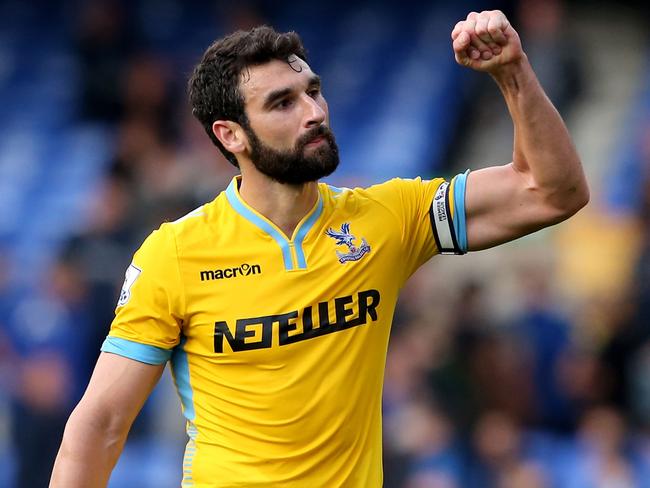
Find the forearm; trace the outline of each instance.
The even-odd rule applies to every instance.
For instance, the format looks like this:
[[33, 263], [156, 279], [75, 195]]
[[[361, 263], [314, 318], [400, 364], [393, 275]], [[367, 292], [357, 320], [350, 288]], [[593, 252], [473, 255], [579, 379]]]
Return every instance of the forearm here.
[[513, 121], [515, 134], [514, 138], [513, 163], [515, 169], [525, 176], [529, 185], [552, 205], [561, 208], [580, 208], [588, 198], [588, 189], [580, 160], [567, 129], [561, 117], [544, 92], [525, 55], [520, 60], [491, 73], [504, 97]]
[[151, 365], [114, 354], [101, 352], [88, 387], [82, 399], [71, 415], [66, 426], [62, 443], [55, 464], [49, 488], [90, 488], [105, 487], [120, 454], [132, 423], [163, 372], [164, 364]]
[[106, 421], [78, 408], [71, 416], [66, 426], [61, 446], [54, 467], [49, 488], [93, 488], [106, 487], [112, 470], [115, 465], [122, 450], [126, 437], [126, 433], [114, 428]]

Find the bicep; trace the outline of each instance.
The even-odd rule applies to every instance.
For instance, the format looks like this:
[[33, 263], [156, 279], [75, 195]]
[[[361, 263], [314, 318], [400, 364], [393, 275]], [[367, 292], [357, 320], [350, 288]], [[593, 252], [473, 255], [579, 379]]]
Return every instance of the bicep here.
[[147, 364], [115, 354], [102, 352], [99, 357], [91, 379], [82, 399], [76, 409], [76, 415], [88, 414], [101, 430], [116, 431], [122, 433], [126, 433], [149, 395], [160, 378], [164, 369], [165, 364], [155, 365]]
[[543, 196], [530, 179], [530, 175], [519, 171], [511, 164], [495, 166], [473, 171], [469, 174], [466, 186], [465, 204], [467, 236], [469, 250], [474, 251], [489, 248], [518, 238], [552, 224], [557, 220], [553, 207], [546, 204]]

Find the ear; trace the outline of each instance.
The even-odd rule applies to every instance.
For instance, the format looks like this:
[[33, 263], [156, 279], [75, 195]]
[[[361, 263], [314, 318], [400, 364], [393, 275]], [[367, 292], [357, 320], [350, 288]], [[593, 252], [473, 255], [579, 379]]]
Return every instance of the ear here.
[[212, 130], [214, 134], [228, 151], [234, 154], [243, 153], [247, 148], [248, 141], [244, 130], [238, 123], [228, 120], [218, 120], [212, 123]]

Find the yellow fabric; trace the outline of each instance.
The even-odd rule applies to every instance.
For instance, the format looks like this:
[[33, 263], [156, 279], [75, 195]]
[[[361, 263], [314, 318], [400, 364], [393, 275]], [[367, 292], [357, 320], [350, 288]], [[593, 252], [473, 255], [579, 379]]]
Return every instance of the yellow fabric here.
[[449, 187], [449, 202], [450, 212], [452, 219], [455, 218], [455, 211], [456, 213], [455, 204], [455, 197], [457, 176], [455, 176], [451, 181]]
[[[278, 241], [233, 208], [225, 193], [175, 223], [166, 223], [150, 235], [135, 255], [133, 263], [141, 272], [129, 287], [125, 305], [119, 306], [109, 336], [166, 350], [174, 349], [171, 363], [188, 423], [189, 442], [186, 452], [183, 487], [341, 487], [370, 488], [382, 486], [381, 392], [389, 332], [398, 292], [408, 277], [437, 251], [428, 214], [432, 199], [442, 179], [428, 181], [395, 179], [366, 189], [338, 189], [319, 183], [322, 211], [301, 242], [307, 268], [297, 269], [299, 243], [290, 240], [292, 270], [287, 271]], [[326, 234], [328, 230], [340, 233], [346, 222], [354, 239], [351, 247]], [[356, 260], [344, 258], [363, 248], [363, 238], [369, 249]], [[240, 204], [244, 204], [236, 191], [236, 181], [231, 185]]]

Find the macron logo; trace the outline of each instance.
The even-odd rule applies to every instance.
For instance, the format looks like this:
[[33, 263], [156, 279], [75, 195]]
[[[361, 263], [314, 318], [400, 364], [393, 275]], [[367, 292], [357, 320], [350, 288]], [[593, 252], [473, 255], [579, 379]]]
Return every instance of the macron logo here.
[[233, 278], [261, 274], [261, 268], [259, 264], [250, 265], [245, 263], [237, 267], [228, 268], [212, 270], [205, 270], [200, 272], [200, 277], [201, 281], [207, 281]]

